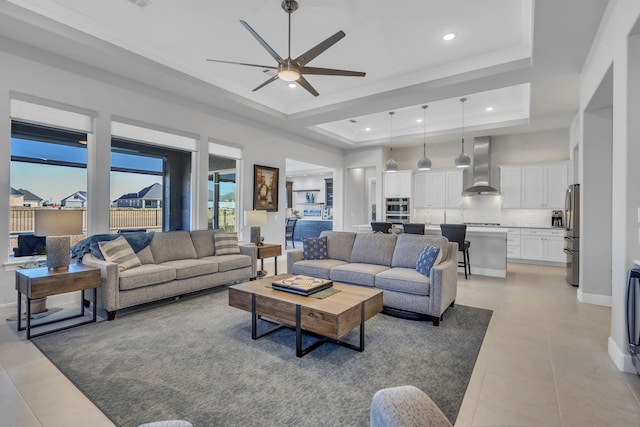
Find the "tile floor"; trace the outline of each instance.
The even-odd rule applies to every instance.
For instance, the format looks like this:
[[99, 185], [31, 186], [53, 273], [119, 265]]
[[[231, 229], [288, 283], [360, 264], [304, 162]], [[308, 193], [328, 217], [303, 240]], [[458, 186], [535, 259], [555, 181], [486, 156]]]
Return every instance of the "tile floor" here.
[[[474, 276], [467, 280], [460, 276], [457, 303], [495, 310], [455, 426], [625, 426], [640, 425], [640, 376], [618, 372], [607, 353], [610, 317], [610, 308], [578, 303], [576, 299], [576, 289], [566, 284], [563, 268], [510, 264], [507, 280]], [[0, 311], [0, 425], [15, 427], [46, 426], [112, 426], [109, 420], [48, 361], [33, 345], [24, 340], [24, 332], [16, 335], [14, 322], [3, 321], [15, 311], [6, 309]], [[280, 272], [287, 270], [282, 258], [278, 266]], [[274, 264], [264, 263], [271, 272]]]

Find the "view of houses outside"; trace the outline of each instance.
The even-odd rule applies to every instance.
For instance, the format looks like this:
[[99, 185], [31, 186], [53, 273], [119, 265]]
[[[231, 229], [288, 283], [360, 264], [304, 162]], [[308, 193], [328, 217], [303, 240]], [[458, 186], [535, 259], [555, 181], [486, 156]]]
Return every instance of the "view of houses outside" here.
[[[11, 137], [10, 202], [10, 231], [9, 253], [12, 257], [20, 235], [32, 235], [34, 230], [34, 209], [44, 207], [59, 207], [67, 209], [80, 209], [84, 211], [84, 234], [71, 237], [73, 245], [86, 236], [87, 183], [86, 138], [60, 130], [25, 124], [12, 123], [12, 132], [16, 131], [26, 138]], [[161, 231], [163, 227], [163, 163], [159, 157], [148, 157], [113, 151], [111, 161], [110, 185], [111, 191], [109, 232], [133, 230]], [[228, 178], [217, 183], [210, 182], [208, 212], [210, 228], [218, 227], [230, 231], [235, 231], [235, 172], [231, 183]], [[214, 185], [218, 187], [219, 200], [214, 201]], [[216, 205], [219, 211], [214, 212]]]

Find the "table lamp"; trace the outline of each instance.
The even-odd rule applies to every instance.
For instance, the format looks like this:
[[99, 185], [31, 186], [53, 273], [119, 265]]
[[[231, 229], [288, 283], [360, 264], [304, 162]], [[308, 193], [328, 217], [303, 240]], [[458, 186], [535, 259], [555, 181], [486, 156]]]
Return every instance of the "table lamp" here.
[[260, 226], [266, 225], [267, 221], [267, 212], [264, 210], [254, 210], [250, 211], [245, 211], [245, 225], [251, 226], [250, 233], [250, 239], [251, 243], [255, 243], [257, 245], [261, 245], [261, 233]]
[[67, 270], [70, 263], [70, 235], [75, 235], [82, 234], [83, 230], [83, 210], [39, 209], [35, 211], [35, 225], [34, 234], [37, 236], [46, 236], [47, 265], [50, 270]]

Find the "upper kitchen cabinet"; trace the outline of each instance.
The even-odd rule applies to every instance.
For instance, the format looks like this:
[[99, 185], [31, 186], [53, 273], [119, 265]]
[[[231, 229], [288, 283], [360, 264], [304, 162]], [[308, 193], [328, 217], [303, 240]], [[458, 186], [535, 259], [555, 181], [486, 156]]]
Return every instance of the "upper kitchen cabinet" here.
[[412, 182], [412, 171], [408, 170], [409, 171], [399, 171], [391, 173], [384, 173], [384, 192], [385, 198], [411, 198]]
[[463, 173], [460, 169], [450, 171], [436, 171], [416, 173], [414, 177], [414, 200], [413, 204], [414, 208], [458, 208], [461, 206], [462, 198], [461, 194], [463, 190]]
[[463, 171], [459, 169], [454, 170], [446, 172], [446, 208], [460, 208], [462, 205], [463, 177]]
[[565, 193], [568, 183], [568, 165], [564, 163], [523, 166], [522, 171], [522, 208], [529, 208], [563, 209], [564, 204], [564, 199]]
[[522, 168], [519, 166], [500, 166], [500, 190], [502, 197], [502, 208], [522, 208]]
[[500, 166], [500, 188], [503, 200], [503, 208], [527, 208], [562, 209], [564, 205], [564, 197], [568, 182], [568, 162], [558, 162], [556, 163]]

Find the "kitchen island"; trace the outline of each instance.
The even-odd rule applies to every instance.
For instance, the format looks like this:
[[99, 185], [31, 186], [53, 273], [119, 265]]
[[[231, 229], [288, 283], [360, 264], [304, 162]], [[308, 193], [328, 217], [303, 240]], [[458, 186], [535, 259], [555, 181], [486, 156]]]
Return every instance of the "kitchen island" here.
[[[498, 227], [472, 226], [468, 226], [466, 232], [466, 240], [470, 242], [469, 255], [472, 275], [479, 275], [505, 278], [507, 273], [507, 229]], [[425, 234], [441, 235], [441, 233], [439, 225], [426, 225]], [[459, 271], [463, 273], [463, 268], [459, 266]], [[458, 256], [462, 256], [461, 251]]]

